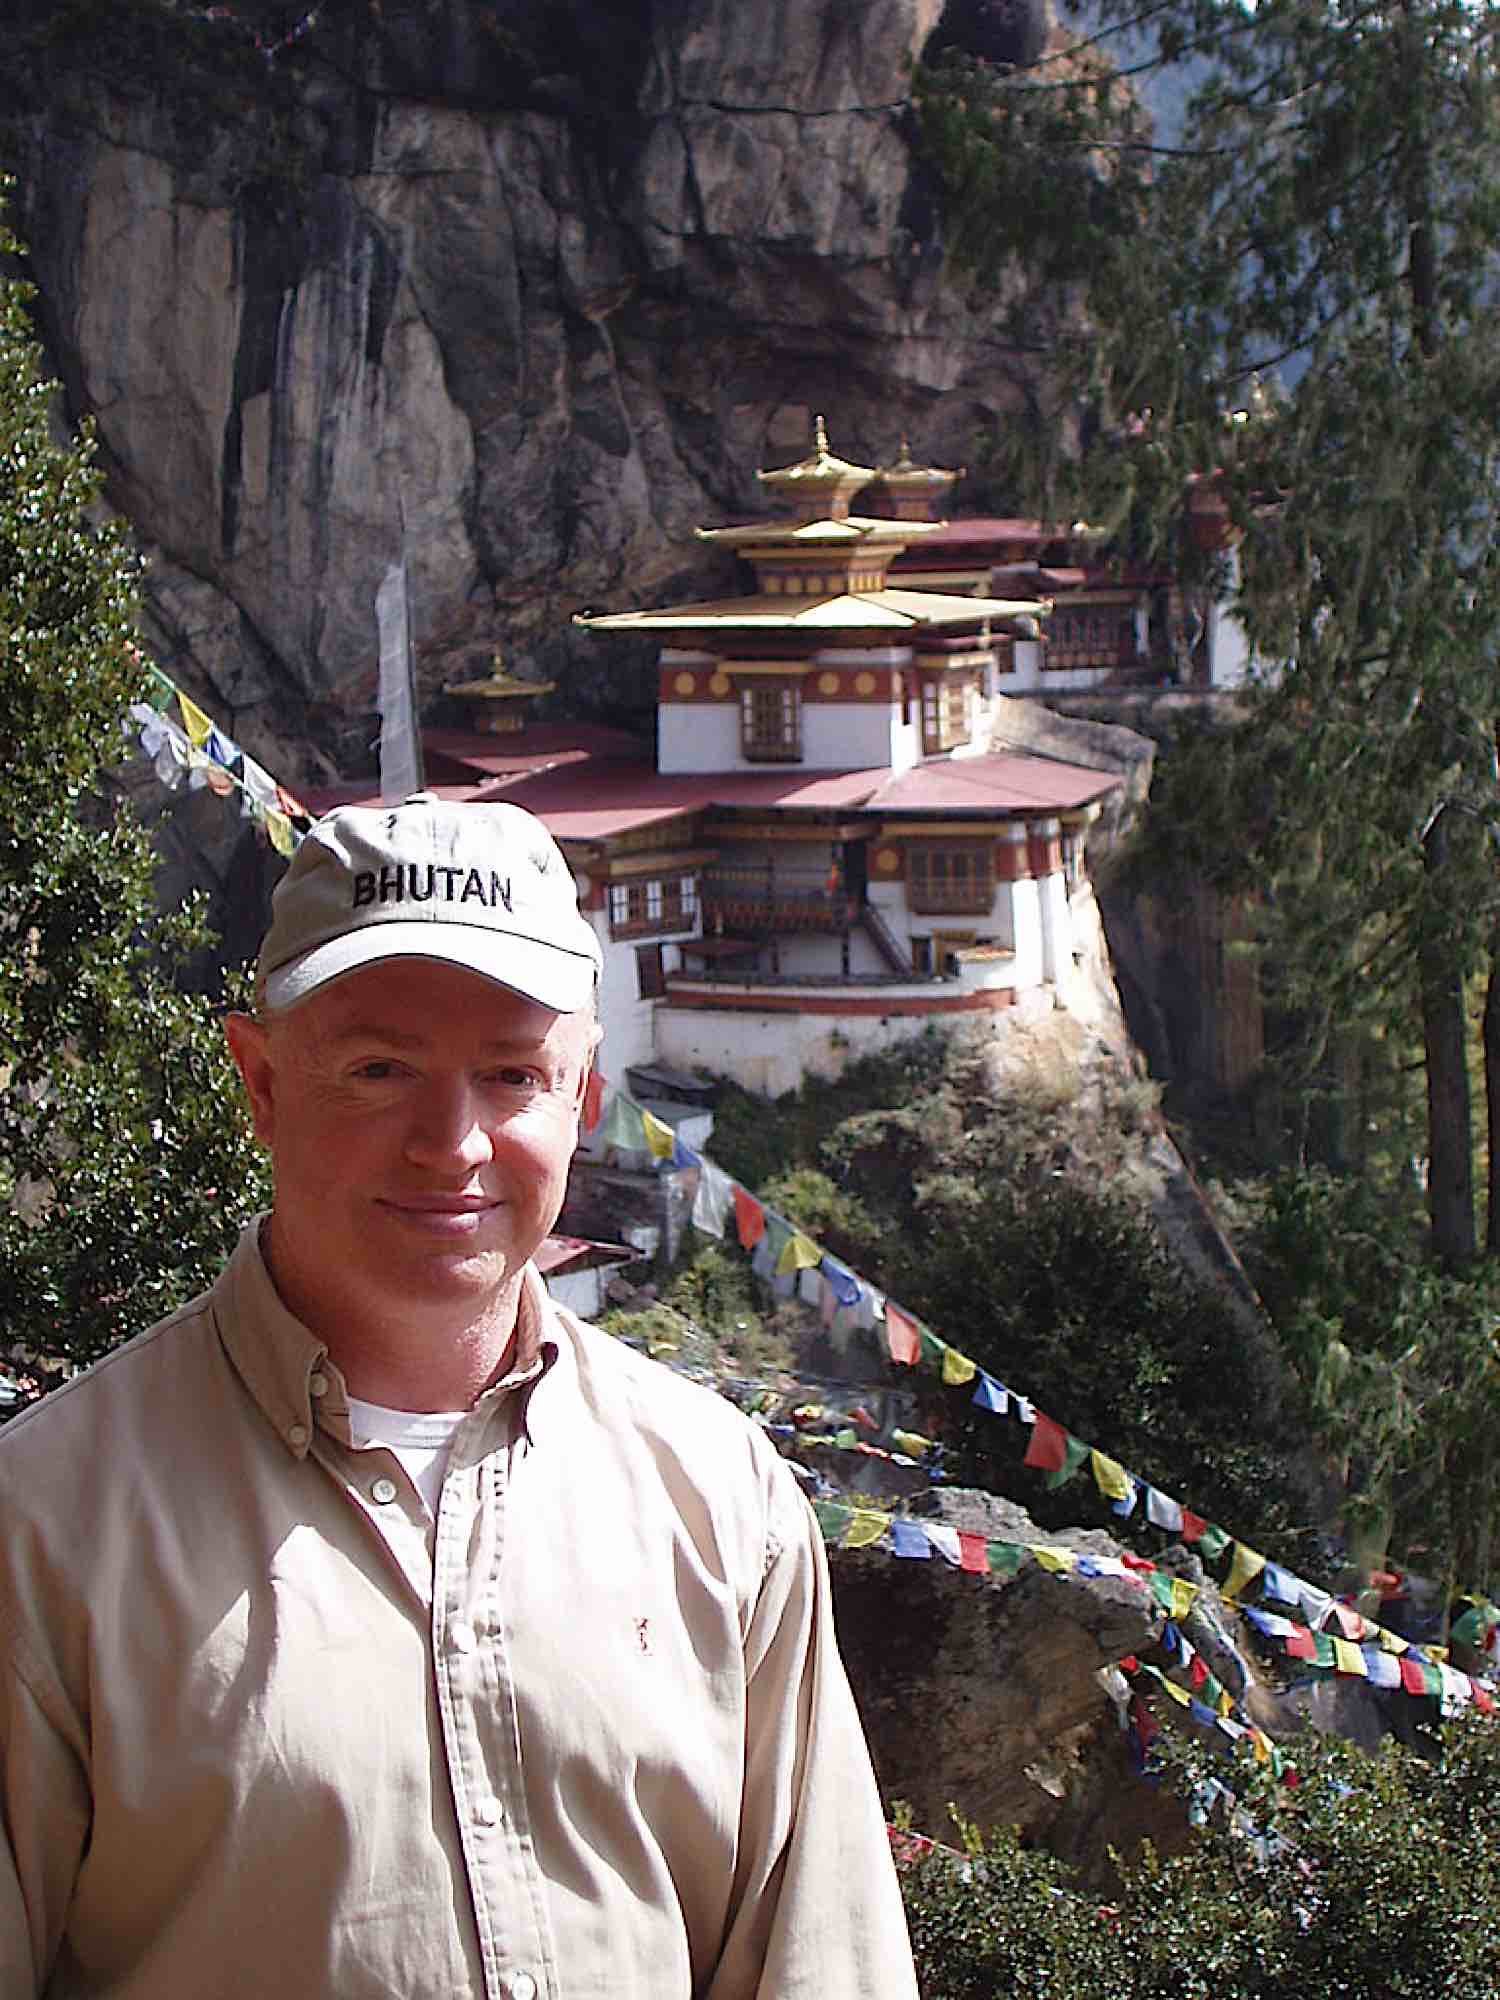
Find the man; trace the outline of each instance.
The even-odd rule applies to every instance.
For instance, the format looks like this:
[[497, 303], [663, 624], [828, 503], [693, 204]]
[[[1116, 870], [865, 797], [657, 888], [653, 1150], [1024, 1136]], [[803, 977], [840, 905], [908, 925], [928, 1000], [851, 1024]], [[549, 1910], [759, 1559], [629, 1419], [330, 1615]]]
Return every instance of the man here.
[[216, 1287], [0, 1432], [0, 1994], [145, 2000], [544, 2000], [910, 1999], [915, 1985], [879, 1804], [832, 1634], [822, 1546], [788, 1469], [740, 1415], [552, 1306], [529, 1259], [557, 1216], [593, 1051], [599, 954], [560, 854], [541, 824], [513, 806], [451, 806], [422, 794], [394, 809], [339, 809], [313, 829], [280, 885], [260, 962], [257, 1015], [230, 1017], [228, 1037], [277, 1180], [273, 1214], [247, 1230]]

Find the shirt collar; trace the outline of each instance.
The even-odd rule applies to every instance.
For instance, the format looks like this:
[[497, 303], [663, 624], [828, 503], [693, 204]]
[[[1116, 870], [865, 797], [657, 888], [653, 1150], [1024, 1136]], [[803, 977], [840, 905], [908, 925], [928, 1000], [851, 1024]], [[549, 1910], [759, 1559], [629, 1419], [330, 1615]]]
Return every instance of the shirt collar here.
[[260, 1230], [267, 1218], [261, 1215], [247, 1224], [211, 1295], [214, 1320], [227, 1355], [249, 1391], [293, 1455], [301, 1459], [306, 1453], [313, 1431], [311, 1376], [327, 1366], [327, 1347], [282, 1304], [261, 1251]]
[[[211, 1295], [215, 1325], [232, 1365], [291, 1453], [299, 1459], [307, 1454], [315, 1423], [312, 1377], [321, 1373], [339, 1392], [328, 1401], [346, 1410], [344, 1381], [322, 1342], [288, 1310], [277, 1291], [261, 1249], [260, 1232], [266, 1216], [248, 1222]], [[513, 1393], [520, 1397], [516, 1432], [533, 1441], [530, 1416], [533, 1393], [552, 1370], [564, 1345], [555, 1304], [534, 1265], [525, 1267], [518, 1311], [516, 1357], [509, 1372], [480, 1395], [474, 1409], [492, 1410]]]

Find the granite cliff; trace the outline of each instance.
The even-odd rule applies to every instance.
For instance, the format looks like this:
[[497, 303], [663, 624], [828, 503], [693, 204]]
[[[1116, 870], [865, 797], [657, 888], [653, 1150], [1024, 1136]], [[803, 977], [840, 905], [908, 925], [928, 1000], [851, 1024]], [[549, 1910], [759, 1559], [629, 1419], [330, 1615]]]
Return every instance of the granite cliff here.
[[647, 663], [592, 649], [568, 624], [580, 607], [638, 603], [705, 578], [694, 525], [759, 508], [754, 469], [802, 450], [816, 409], [845, 449], [887, 456], [905, 430], [932, 459], [961, 464], [1014, 398], [1017, 362], [944, 272], [937, 220], [908, 113], [909, 66], [932, 42], [1019, 53], [1038, 33], [1037, 0], [881, 0], [738, 6], [727, 0], [344, 0], [300, 18], [262, 3], [181, 12], [149, 0], [99, 12], [80, 1], [65, 39], [41, 30], [55, 10], [22, 0], [20, 42], [0, 91], [0, 144], [17, 180], [13, 219], [29, 242], [43, 334], [75, 416], [95, 416], [116, 504], [150, 553], [149, 637], [166, 665], [255, 753], [297, 781], [361, 765], [372, 733], [375, 586], [407, 532], [423, 688], [486, 668], [497, 645], [519, 670], [559, 680], [570, 712], [643, 709]]

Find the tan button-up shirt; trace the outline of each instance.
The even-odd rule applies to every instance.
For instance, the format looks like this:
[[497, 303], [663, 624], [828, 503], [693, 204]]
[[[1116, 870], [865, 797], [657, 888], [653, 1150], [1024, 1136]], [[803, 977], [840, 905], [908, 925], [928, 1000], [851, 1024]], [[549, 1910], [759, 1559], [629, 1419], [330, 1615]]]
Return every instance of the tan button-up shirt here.
[[647, 2000], [912, 2000], [916, 1990], [882, 1814], [832, 1632], [825, 1563], [813, 1519], [787, 1468], [740, 1414], [555, 1308], [530, 1272], [524, 1307], [533, 1363], [483, 1396], [457, 1431], [435, 1522], [389, 1450], [351, 1447], [343, 1382], [321, 1346], [280, 1304], [250, 1229], [215, 1289], [0, 1431], [0, 1992], [5, 1999], [222, 2000]]

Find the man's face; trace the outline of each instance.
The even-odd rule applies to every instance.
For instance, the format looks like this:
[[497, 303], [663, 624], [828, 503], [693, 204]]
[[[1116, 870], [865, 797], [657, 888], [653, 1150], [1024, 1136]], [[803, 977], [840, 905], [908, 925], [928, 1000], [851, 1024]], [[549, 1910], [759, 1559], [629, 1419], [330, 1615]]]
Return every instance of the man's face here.
[[270, 1245], [274, 1274], [288, 1304], [325, 1337], [410, 1313], [428, 1335], [482, 1313], [550, 1232], [562, 1203], [595, 1032], [591, 1015], [559, 1015], [459, 968], [413, 959], [370, 966], [336, 981], [263, 1026], [240, 1015], [229, 1023], [230, 1042], [248, 1089], [258, 1135], [272, 1152], [276, 1190]]

